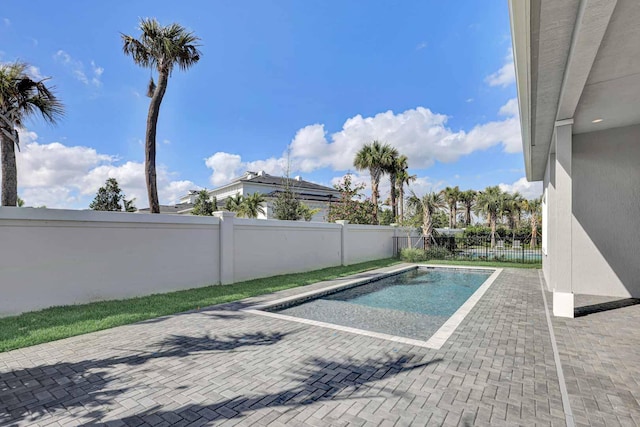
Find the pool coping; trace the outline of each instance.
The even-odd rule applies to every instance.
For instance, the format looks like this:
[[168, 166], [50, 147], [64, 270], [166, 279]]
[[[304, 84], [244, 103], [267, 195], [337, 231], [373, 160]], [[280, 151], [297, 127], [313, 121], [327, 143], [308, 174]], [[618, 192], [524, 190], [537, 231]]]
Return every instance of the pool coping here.
[[[440, 349], [501, 273], [503, 268], [472, 266], [440, 265], [436, 264], [410, 264], [399, 268], [382, 272], [366, 278], [360, 278], [334, 285], [330, 285], [326, 287], [271, 301], [242, 310], [244, 312], [278, 319], [290, 321], [377, 338], [409, 345], [433, 349]], [[324, 322], [275, 313], [265, 310], [281, 308], [289, 305], [293, 302], [303, 303], [309, 300], [348, 289], [416, 269], [432, 269], [439, 268], [453, 270], [479, 270], [492, 271], [492, 273], [483, 283], [429, 339], [425, 341], [416, 339], [376, 332]]]

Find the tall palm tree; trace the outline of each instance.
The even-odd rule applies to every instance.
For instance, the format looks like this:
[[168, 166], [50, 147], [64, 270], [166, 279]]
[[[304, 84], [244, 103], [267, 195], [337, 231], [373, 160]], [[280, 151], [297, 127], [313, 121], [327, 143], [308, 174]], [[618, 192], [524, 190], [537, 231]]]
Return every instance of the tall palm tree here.
[[256, 192], [245, 197], [241, 205], [241, 215], [238, 216], [244, 216], [248, 218], [257, 218], [259, 214], [265, 215], [265, 210], [263, 206], [262, 206], [266, 200], [263, 194], [258, 192]]
[[507, 220], [508, 226], [512, 231], [514, 238], [516, 229], [520, 227], [521, 216], [523, 208], [523, 203], [525, 199], [522, 196], [518, 191], [514, 193], [505, 193], [504, 208], [503, 214], [505, 215]]
[[476, 199], [476, 211], [484, 215], [488, 218], [491, 229], [491, 248], [495, 248], [495, 242], [496, 226], [498, 218], [503, 214], [505, 207], [505, 195], [498, 186], [491, 186], [493, 187], [488, 187], [483, 191], [479, 192]]
[[404, 184], [409, 185], [417, 179], [416, 175], [410, 175], [408, 172], [408, 158], [402, 154], [397, 161], [398, 170], [396, 178], [396, 186], [398, 191], [398, 195], [399, 221], [402, 224], [404, 220]]
[[460, 193], [460, 201], [464, 207], [465, 215], [465, 225], [467, 226], [471, 225], [471, 216], [472, 210], [475, 204], [477, 193], [475, 190], [467, 190]]
[[425, 249], [430, 249], [433, 239], [433, 215], [446, 207], [446, 203], [443, 198], [442, 194], [438, 192], [430, 192], [419, 198], [412, 190], [411, 195], [408, 201], [410, 206], [415, 209], [416, 212], [422, 214], [423, 223], [422, 228], [424, 240], [424, 245]]
[[388, 162], [384, 166], [384, 172], [388, 174], [390, 179], [390, 199], [392, 211], [393, 222], [397, 222], [398, 210], [397, 199], [398, 194], [397, 185], [397, 176], [399, 169], [398, 161], [400, 157], [399, 153], [394, 147], [389, 147], [388, 151], [383, 158]]
[[537, 244], [537, 226], [540, 221], [541, 211], [541, 198], [535, 198], [537, 199], [527, 200], [525, 199], [523, 203], [523, 208], [529, 216], [531, 228], [531, 235], [530, 248], [535, 248]]
[[35, 81], [26, 72], [28, 65], [22, 62], [16, 62], [5, 64], [0, 64], [0, 143], [2, 174], [2, 185], [1, 206], [16, 206], [18, 201], [17, 188], [17, 172], [15, 148], [19, 146], [19, 136], [16, 128], [23, 127], [26, 119], [38, 114], [47, 122], [54, 124], [62, 117], [64, 110], [62, 104], [55, 95], [51, 87], [47, 87], [43, 80]]
[[227, 211], [234, 212], [239, 216], [243, 208], [242, 207], [244, 203], [244, 198], [242, 194], [238, 193], [234, 196], [229, 196], [226, 201], [225, 208]]
[[459, 201], [460, 197], [460, 190], [458, 186], [453, 187], [446, 187], [443, 191], [442, 189], [442, 194], [449, 208], [449, 228], [456, 228], [457, 212], [457, 205]]
[[156, 173], [156, 130], [160, 107], [167, 88], [169, 77], [176, 65], [182, 70], [187, 70], [200, 60], [201, 53], [198, 49], [200, 39], [180, 25], [175, 23], [165, 26], [160, 25], [155, 18], [146, 18], [141, 20], [139, 27], [142, 33], [139, 39], [123, 34], [122, 35], [124, 53], [131, 56], [137, 65], [157, 71], [158, 75], [158, 82], [157, 87], [152, 78], [149, 83], [147, 95], [151, 98], [148, 114], [145, 138], [145, 172], [148, 195], [151, 213], [159, 213], [159, 204], [157, 192]]
[[397, 156], [397, 151], [387, 144], [375, 140], [370, 144], [364, 145], [358, 152], [354, 160], [354, 166], [358, 170], [368, 170], [371, 178], [372, 201], [374, 206], [374, 220], [377, 224], [378, 218], [378, 203], [379, 193], [378, 189], [381, 176], [385, 171], [388, 165], [392, 163], [394, 152]]

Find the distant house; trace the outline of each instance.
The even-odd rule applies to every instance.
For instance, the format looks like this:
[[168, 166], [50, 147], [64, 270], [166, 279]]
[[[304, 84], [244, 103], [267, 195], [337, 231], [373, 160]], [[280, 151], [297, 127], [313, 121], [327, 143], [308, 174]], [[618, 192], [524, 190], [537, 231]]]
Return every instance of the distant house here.
[[[259, 214], [259, 219], [274, 219], [273, 205], [277, 195], [285, 189], [286, 178], [270, 175], [262, 171], [257, 172], [247, 172], [242, 176], [224, 185], [209, 191], [210, 196], [216, 198], [218, 209], [223, 210], [227, 199], [238, 194], [245, 196], [258, 192], [265, 195], [266, 201], [264, 208], [265, 214]], [[340, 194], [336, 189], [303, 180], [300, 176], [289, 179], [290, 185], [297, 198], [311, 209], [320, 209], [313, 217], [312, 221], [320, 222], [326, 221], [330, 203], [339, 200]], [[181, 197], [178, 204], [169, 206], [163, 205], [160, 208], [161, 213], [190, 214], [198, 195], [198, 190], [191, 190], [185, 195]], [[139, 212], [145, 212], [142, 208]]]

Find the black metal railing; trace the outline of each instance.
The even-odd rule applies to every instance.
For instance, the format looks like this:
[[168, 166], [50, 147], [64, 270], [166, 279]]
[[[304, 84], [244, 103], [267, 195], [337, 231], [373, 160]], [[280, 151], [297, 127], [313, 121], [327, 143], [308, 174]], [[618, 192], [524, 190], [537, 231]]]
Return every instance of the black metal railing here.
[[395, 256], [399, 256], [402, 250], [406, 248], [412, 248], [424, 250], [424, 256], [428, 259], [472, 260], [485, 261], [495, 261], [521, 263], [540, 263], [542, 259], [542, 254], [539, 243], [532, 246], [530, 236], [502, 236], [496, 235], [493, 241], [489, 235], [457, 236], [441, 236], [433, 236], [428, 245], [423, 236], [399, 236], [393, 237], [393, 248]]

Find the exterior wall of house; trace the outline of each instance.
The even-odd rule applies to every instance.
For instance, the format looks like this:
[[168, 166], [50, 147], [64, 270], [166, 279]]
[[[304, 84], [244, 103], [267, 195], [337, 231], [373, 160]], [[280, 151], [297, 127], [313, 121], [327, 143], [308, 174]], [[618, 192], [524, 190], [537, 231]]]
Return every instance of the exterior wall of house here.
[[[559, 222], [565, 218], [557, 212], [556, 173], [557, 165], [555, 154], [550, 155], [544, 180], [544, 189], [546, 197], [547, 220], [542, 232], [549, 236], [546, 254], [543, 254], [543, 272], [549, 290], [556, 291], [619, 297], [640, 297], [640, 263], [637, 258], [640, 253], [640, 235], [638, 231], [638, 220], [640, 212], [640, 125], [572, 135], [571, 176], [571, 227], [559, 227]], [[558, 254], [570, 252], [570, 284], [556, 273], [561, 267]]]
[[97, 300], [116, 299], [197, 287], [217, 282], [219, 273], [218, 219], [209, 217], [139, 214], [112, 212], [81, 211], [0, 207], [0, 239], [5, 247], [0, 262], [0, 316], [53, 306], [88, 302]]
[[640, 125], [574, 135], [573, 148], [573, 207], [572, 230], [573, 268], [573, 288], [575, 293], [628, 297], [640, 297], [640, 231], [639, 227], [640, 209]]
[[0, 260], [0, 317], [53, 306], [124, 298], [218, 284], [227, 284], [250, 279], [349, 264], [394, 256], [391, 237], [404, 231], [392, 227], [355, 225], [315, 222], [241, 219], [228, 212], [219, 212], [213, 217], [22, 208], [0, 208], [0, 239], [6, 247]]

